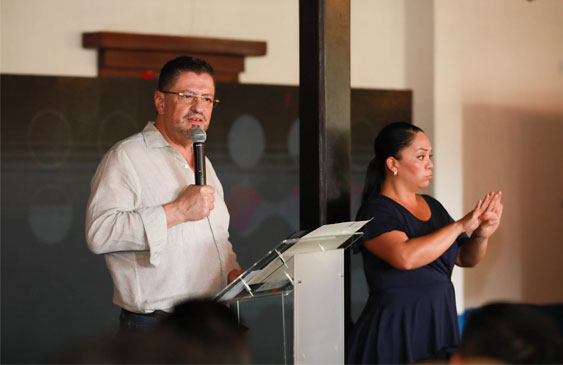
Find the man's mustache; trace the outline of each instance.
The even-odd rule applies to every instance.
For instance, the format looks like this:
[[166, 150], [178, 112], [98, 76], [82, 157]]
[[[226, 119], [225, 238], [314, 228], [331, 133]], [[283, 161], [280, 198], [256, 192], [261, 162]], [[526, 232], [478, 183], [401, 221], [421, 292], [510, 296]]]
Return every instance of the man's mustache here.
[[185, 119], [189, 119], [197, 117], [198, 118], [202, 120], [203, 122], [207, 122], [207, 117], [206, 119], [205, 115], [198, 113], [194, 113], [190, 112], [184, 116]]

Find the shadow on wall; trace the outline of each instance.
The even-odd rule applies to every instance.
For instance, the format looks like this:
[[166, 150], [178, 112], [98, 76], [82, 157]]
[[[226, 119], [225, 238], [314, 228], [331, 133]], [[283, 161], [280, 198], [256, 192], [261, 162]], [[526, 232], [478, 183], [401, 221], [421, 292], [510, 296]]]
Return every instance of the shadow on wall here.
[[551, 114], [498, 106], [472, 105], [464, 108], [463, 150], [464, 154], [464, 203], [466, 210], [473, 206], [488, 190], [503, 190], [504, 212], [500, 228], [490, 241], [487, 256], [475, 269], [465, 270], [465, 298], [467, 307], [474, 307], [493, 300], [510, 300], [534, 303], [563, 303], [563, 281], [557, 279], [563, 277], [563, 267], [559, 264], [563, 253], [561, 242], [563, 234], [563, 162], [563, 112]]

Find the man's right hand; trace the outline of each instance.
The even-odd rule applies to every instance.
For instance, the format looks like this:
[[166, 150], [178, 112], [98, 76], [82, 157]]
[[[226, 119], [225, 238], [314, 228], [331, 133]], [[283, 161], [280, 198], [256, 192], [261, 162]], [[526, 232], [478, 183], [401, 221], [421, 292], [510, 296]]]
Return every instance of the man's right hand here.
[[207, 185], [188, 185], [175, 200], [163, 206], [166, 215], [168, 227], [187, 221], [197, 221], [207, 217], [214, 208], [214, 187]]

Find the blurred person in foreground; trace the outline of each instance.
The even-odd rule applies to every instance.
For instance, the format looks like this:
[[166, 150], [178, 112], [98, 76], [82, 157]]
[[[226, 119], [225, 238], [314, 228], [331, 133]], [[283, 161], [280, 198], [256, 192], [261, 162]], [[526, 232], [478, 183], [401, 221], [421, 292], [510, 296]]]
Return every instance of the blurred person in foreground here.
[[203, 300], [189, 300], [176, 306], [170, 315], [151, 328], [143, 331], [122, 331], [117, 334], [96, 339], [83, 344], [62, 358], [62, 363], [94, 363], [98, 364], [115, 363], [137, 363], [158, 364], [181, 363], [214, 364], [247, 364], [251, 362], [250, 351], [245, 329], [239, 325], [236, 316], [224, 305], [218, 302]]
[[563, 339], [551, 318], [532, 305], [515, 303], [498, 302], [486, 305], [468, 314], [467, 320], [463, 328], [462, 340], [458, 351], [450, 360], [450, 364], [491, 363], [498, 362], [510, 364], [563, 364]]

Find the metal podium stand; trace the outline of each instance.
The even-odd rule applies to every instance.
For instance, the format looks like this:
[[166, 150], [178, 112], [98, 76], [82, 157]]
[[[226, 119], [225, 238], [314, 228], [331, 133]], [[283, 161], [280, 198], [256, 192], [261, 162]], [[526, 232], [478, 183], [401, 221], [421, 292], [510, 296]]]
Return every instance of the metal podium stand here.
[[306, 235], [287, 239], [270, 251], [218, 294], [215, 299], [235, 306], [241, 323], [249, 328], [250, 339], [254, 361], [260, 363], [331, 364], [344, 363], [344, 251], [363, 235], [358, 231], [367, 221], [361, 222], [347, 222], [322, 226]]

